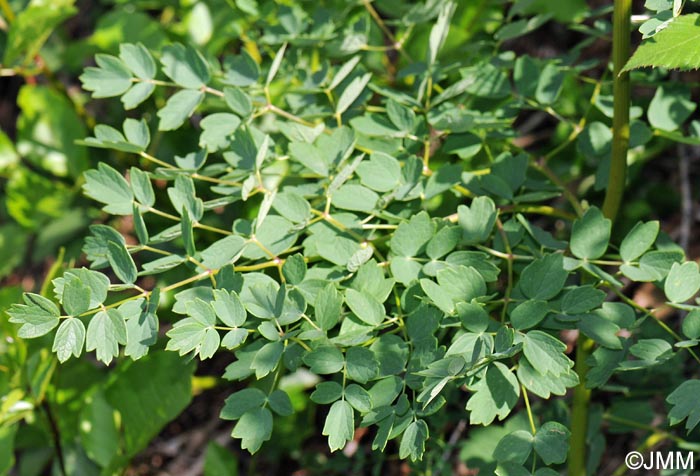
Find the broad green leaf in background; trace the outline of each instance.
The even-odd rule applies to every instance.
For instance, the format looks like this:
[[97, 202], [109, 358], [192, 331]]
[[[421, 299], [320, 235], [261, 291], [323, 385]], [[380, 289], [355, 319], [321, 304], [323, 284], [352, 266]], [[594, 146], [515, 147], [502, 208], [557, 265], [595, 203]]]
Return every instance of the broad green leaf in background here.
[[347, 402], [355, 409], [363, 413], [369, 412], [372, 407], [372, 402], [370, 393], [362, 387], [356, 384], [349, 384], [344, 391], [344, 396]]
[[120, 437], [115, 419], [115, 409], [107, 402], [103, 391], [98, 391], [87, 398], [80, 413], [80, 440], [88, 456], [102, 466], [109, 466], [112, 461], [120, 450]]
[[27, 6], [20, 12], [10, 26], [6, 44], [4, 49], [5, 53], [2, 62], [5, 67], [10, 67], [16, 64], [27, 66], [36, 56], [55, 28], [78, 11], [74, 6], [75, 0], [31, 0]]
[[192, 377], [195, 366], [193, 362], [187, 362], [173, 352], [158, 351], [150, 354], [135, 362], [124, 362], [118, 366], [115, 377], [105, 390], [107, 401], [120, 413], [126, 455], [132, 456], [142, 450], [161, 430], [167, 423], [171, 421], [185, 409], [192, 399]]
[[217, 476], [221, 475], [234, 476], [238, 476], [238, 460], [234, 453], [216, 442], [212, 441], [207, 446], [204, 463], [204, 476]]
[[178, 213], [184, 216], [183, 211], [186, 211], [190, 219], [194, 221], [201, 219], [203, 212], [203, 207], [202, 200], [197, 198], [194, 183], [190, 176], [179, 175], [176, 179], [173, 187], [168, 188], [168, 195], [173, 206]]
[[209, 8], [206, 3], [201, 1], [195, 3], [187, 18], [188, 30], [190, 38], [198, 45], [203, 45], [208, 43], [212, 36], [213, 30], [213, 19]]
[[300, 223], [306, 221], [311, 213], [311, 207], [308, 201], [298, 194], [294, 192], [287, 191], [283, 191], [277, 193], [271, 207], [285, 218], [294, 223]]
[[414, 111], [410, 108], [390, 99], [387, 103], [387, 114], [392, 123], [402, 132], [411, 132], [415, 124], [416, 118]]
[[[564, 23], [580, 21], [585, 15], [589, 11], [589, 7], [584, 0], [571, 0], [565, 3], [552, 2], [547, 0], [535, 0], [531, 2], [518, 3], [518, 7], [522, 6], [522, 13], [549, 13], [553, 15], [554, 19]], [[541, 476], [539, 474], [535, 476]]]
[[642, 42], [625, 66], [625, 71], [648, 66], [687, 70], [700, 68], [700, 14], [694, 13], [679, 16], [670, 21], [666, 27], [651, 38]]
[[447, 292], [440, 287], [441, 286], [429, 279], [424, 278], [420, 280], [421, 288], [430, 299], [439, 309], [447, 314], [453, 314], [455, 307], [454, 298]]
[[454, 302], [469, 302], [473, 299], [480, 297], [486, 294], [486, 284], [483, 278], [474, 267], [456, 266], [442, 269], [437, 272], [437, 280], [441, 290], [451, 297]]
[[608, 126], [597, 120], [586, 125], [582, 132], [578, 137], [577, 141], [577, 145], [582, 154], [591, 159], [602, 159], [609, 155], [612, 147], [612, 131]]
[[256, 353], [250, 366], [255, 372], [256, 378], [260, 379], [269, 374], [276, 369], [280, 362], [284, 349], [282, 342], [278, 341], [274, 342], [268, 342]]
[[551, 19], [551, 15], [548, 8], [548, 13], [537, 15], [527, 19], [522, 19], [511, 22], [504, 25], [495, 33], [494, 38], [500, 41], [510, 40], [527, 34], [537, 29]]
[[25, 250], [28, 244], [28, 237], [26, 232], [19, 226], [13, 223], [10, 223], [0, 226], [0, 279], [10, 274], [16, 266], [20, 264], [24, 257]]
[[513, 75], [516, 88], [519, 94], [526, 97], [534, 97], [537, 87], [539, 76], [539, 69], [538, 65], [533, 58], [527, 55], [522, 55], [517, 58], [514, 66]]
[[[23, 158], [35, 165], [62, 177], [68, 176], [77, 179], [88, 166], [88, 155], [86, 149], [75, 142], [83, 139], [87, 133], [83, 120], [77, 112], [71, 100], [56, 90], [47, 86], [27, 84], [21, 87], [17, 100], [21, 113], [17, 120], [16, 148]], [[55, 180], [43, 187], [47, 190], [37, 193], [40, 185], [34, 180], [30, 180], [26, 170], [20, 177], [32, 183], [27, 188], [32, 190], [31, 210], [26, 214], [33, 215], [42, 202], [58, 195], [59, 187]], [[61, 206], [55, 202], [48, 206], [56, 211], [60, 210]], [[71, 123], [71, 127], [64, 126]]]
[[647, 252], [640, 257], [638, 267], [624, 264], [620, 268], [621, 272], [626, 276], [637, 281], [649, 282], [661, 280], [665, 278], [674, 263], [683, 261], [683, 253], [672, 251], [663, 251], [657, 250]]

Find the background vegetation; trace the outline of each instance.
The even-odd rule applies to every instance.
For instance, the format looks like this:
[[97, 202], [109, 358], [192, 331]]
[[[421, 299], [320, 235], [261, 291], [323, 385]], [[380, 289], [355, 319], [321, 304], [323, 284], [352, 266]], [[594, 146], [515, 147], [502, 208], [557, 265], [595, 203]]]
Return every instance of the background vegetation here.
[[[622, 475], [627, 451], [657, 448], [698, 451], [697, 373], [700, 312], [693, 297], [700, 287], [694, 236], [698, 144], [697, 73], [676, 70], [698, 68], [698, 3], [666, 0], [606, 1], [381, 1], [155, 0], [88, 2], [69, 0], [0, 0], [0, 329], [0, 474], [307, 474]], [[635, 45], [647, 38], [630, 62], [629, 37]]]

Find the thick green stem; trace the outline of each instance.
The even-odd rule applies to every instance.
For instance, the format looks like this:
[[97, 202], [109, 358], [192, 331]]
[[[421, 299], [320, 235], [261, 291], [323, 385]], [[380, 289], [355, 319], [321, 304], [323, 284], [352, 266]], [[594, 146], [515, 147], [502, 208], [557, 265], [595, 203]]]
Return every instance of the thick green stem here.
[[[621, 204], [625, 186], [629, 137], [630, 84], [628, 73], [621, 73], [630, 55], [630, 38], [631, 0], [615, 0], [613, 18], [613, 84], [614, 106], [612, 152], [608, 184], [603, 206], [603, 214], [614, 222]], [[586, 387], [588, 368], [587, 360], [593, 345], [592, 341], [583, 335], [580, 335], [577, 342], [575, 369], [580, 381], [579, 385], [574, 389], [571, 422], [572, 433], [568, 464], [568, 476], [586, 476], [586, 441], [590, 392]]]
[[592, 345], [592, 341], [580, 333], [577, 343], [577, 347], [575, 365], [575, 370], [579, 377], [580, 383], [575, 388], [573, 394], [573, 403], [571, 417], [571, 426], [572, 432], [568, 463], [568, 476], [586, 476], [586, 443], [590, 390], [586, 388], [585, 381], [588, 370], [588, 365], [586, 361], [589, 355]]
[[608, 185], [602, 211], [606, 217], [614, 220], [618, 212], [622, 200], [625, 184], [629, 138], [630, 85], [629, 73], [621, 72], [630, 55], [630, 34], [631, 0], [615, 0], [614, 7], [613, 30], [613, 84], [614, 106], [612, 152]]

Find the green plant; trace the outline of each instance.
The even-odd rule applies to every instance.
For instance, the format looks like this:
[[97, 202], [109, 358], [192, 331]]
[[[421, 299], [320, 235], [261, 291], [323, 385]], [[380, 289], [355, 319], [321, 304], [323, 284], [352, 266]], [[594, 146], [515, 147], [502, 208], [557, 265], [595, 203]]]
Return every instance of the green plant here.
[[[222, 58], [176, 42], [154, 51], [141, 44], [123, 43], [117, 55], [99, 54], [80, 79], [95, 98], [120, 97], [125, 109], [146, 110], [142, 117], [125, 119], [120, 129], [100, 123], [83, 145], [126, 153], [134, 166], [117, 168], [103, 162], [85, 174], [84, 192], [104, 206], [105, 222], [91, 227], [83, 249], [91, 268], [68, 269], [52, 281], [53, 295], [27, 294], [7, 311], [20, 339], [47, 336], [60, 363], [91, 350], [106, 365], [123, 355], [137, 361], [117, 367], [125, 377], [92, 398], [86, 410], [98, 416], [120, 412], [125, 437], [120, 441], [115, 421], [102, 422], [103, 447], [89, 447], [86, 454], [106, 473], [117, 472], [153, 436], [136, 423], [142, 401], [125, 397], [153, 372], [163, 379], [150, 387], [163, 392], [181, 364], [186, 370], [173, 404], [149, 427], [158, 428], [186, 405], [191, 367], [170, 353], [148, 351], [159, 343], [159, 327], [167, 328], [165, 349], [203, 361], [221, 352], [236, 354], [222, 377], [245, 384], [227, 398], [220, 417], [236, 422], [231, 435], [253, 454], [271, 437], [275, 424], [312, 402], [327, 409], [321, 431], [332, 452], [344, 448], [359, 426], [371, 428], [371, 448], [381, 453], [395, 443], [399, 457], [432, 474], [445, 473], [447, 414], [464, 414], [472, 428], [508, 419], [482, 469], [500, 475], [553, 475], [568, 461], [570, 475], [596, 474], [604, 442], [602, 420], [628, 430], [636, 424], [623, 409], [596, 404], [602, 394], [615, 401], [617, 386], [635, 387], [631, 381], [663, 375], [671, 425], [685, 421], [689, 432], [697, 427], [696, 382], [668, 369], [688, 360], [697, 365], [700, 309], [689, 302], [700, 288], [700, 270], [660, 229], [658, 221], [640, 222], [614, 235], [612, 227], [625, 187], [628, 141], [642, 150], [652, 140], [649, 126], [629, 122], [629, 85], [620, 73], [629, 53], [629, 1], [616, 2], [613, 71], [613, 130], [607, 126], [609, 83], [587, 77], [576, 56], [545, 61], [500, 50], [505, 41], [528, 33], [550, 18], [535, 2], [515, 2], [503, 20], [498, 5], [439, 2], [405, 5], [397, 1], [380, 13], [371, 2], [280, 5], [269, 1], [251, 13], [251, 38], [242, 39], [239, 53]], [[680, 130], [693, 111], [683, 93], [667, 88], [655, 93], [647, 118], [659, 139], [697, 143], [697, 121], [686, 135]], [[520, 148], [511, 128], [519, 113], [540, 110], [561, 123], [554, 145], [541, 153]], [[680, 328], [682, 335], [628, 295], [629, 282], [653, 282], [664, 290], [669, 307], [688, 312]], [[569, 152], [584, 157], [578, 167], [594, 174], [597, 186], [608, 184], [602, 211], [590, 203], [600, 198], [592, 191], [582, 202], [564, 180]], [[312, 374], [311, 388], [283, 388], [284, 377], [302, 375], [305, 368]], [[464, 59], [470, 34], [487, 41], [485, 48]], [[578, 332], [576, 363], [569, 357], [563, 335]], [[677, 436], [663, 436], [686, 448], [697, 448], [697, 435]], [[133, 223], [128, 241], [118, 230]], [[636, 423], [654, 435], [667, 431]], [[586, 14], [572, 9], [570, 22]], [[466, 34], [450, 25], [471, 25]], [[587, 95], [571, 92], [588, 84]], [[161, 400], [143, 397], [151, 407]], [[565, 395], [574, 387], [571, 406]]]

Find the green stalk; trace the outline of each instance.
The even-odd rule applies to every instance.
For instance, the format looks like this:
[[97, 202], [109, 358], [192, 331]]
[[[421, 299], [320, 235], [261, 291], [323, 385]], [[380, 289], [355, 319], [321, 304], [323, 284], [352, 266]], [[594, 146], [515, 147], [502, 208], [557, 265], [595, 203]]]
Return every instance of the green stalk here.
[[572, 433], [568, 461], [568, 476], [586, 476], [586, 444], [588, 413], [590, 397], [590, 389], [586, 388], [585, 383], [586, 376], [589, 368], [586, 361], [589, 355], [593, 342], [581, 333], [577, 341], [577, 349], [574, 369], [579, 377], [580, 382], [575, 388], [573, 392], [573, 402], [571, 418], [571, 425]]
[[614, 106], [612, 154], [608, 185], [602, 211], [606, 217], [614, 221], [619, 209], [622, 199], [624, 190], [627, 164], [627, 155], [629, 139], [630, 80], [628, 72], [621, 73], [630, 56], [630, 34], [631, 0], [615, 0], [614, 7], [613, 30], [613, 84]]
[[[614, 106], [612, 154], [608, 184], [603, 205], [603, 214], [614, 222], [620, 207], [625, 187], [629, 138], [630, 83], [628, 72], [622, 73], [623, 68], [630, 56], [631, 0], [615, 0], [613, 18], [613, 84]], [[579, 385], [574, 389], [571, 422], [572, 433], [568, 464], [568, 476], [586, 476], [586, 441], [590, 392], [585, 386], [588, 369], [587, 361], [594, 342], [582, 335], [578, 336], [575, 369], [580, 381]]]

